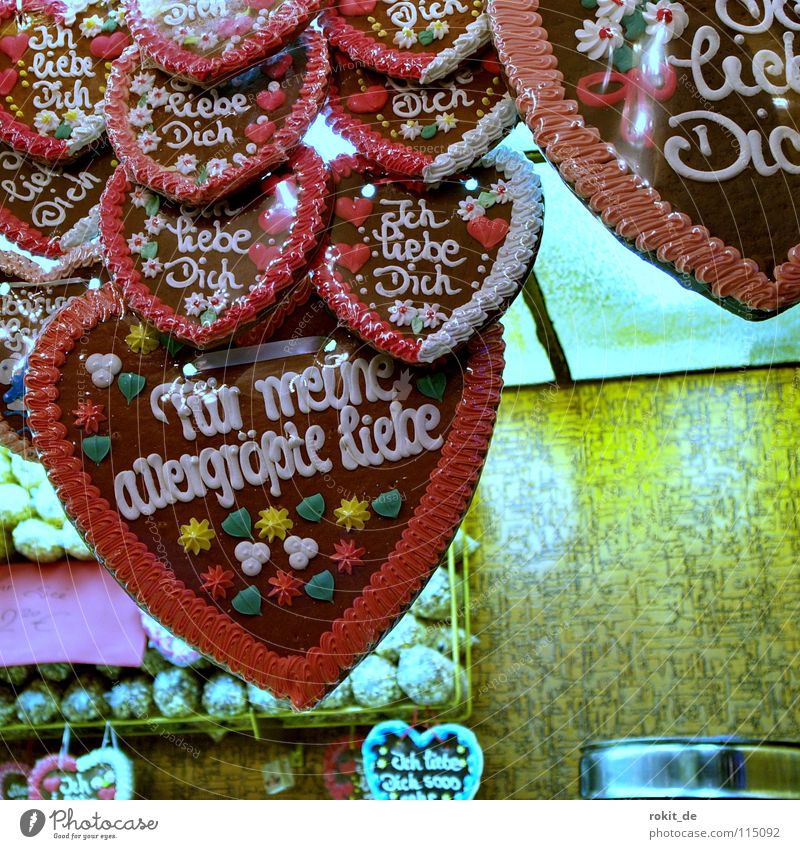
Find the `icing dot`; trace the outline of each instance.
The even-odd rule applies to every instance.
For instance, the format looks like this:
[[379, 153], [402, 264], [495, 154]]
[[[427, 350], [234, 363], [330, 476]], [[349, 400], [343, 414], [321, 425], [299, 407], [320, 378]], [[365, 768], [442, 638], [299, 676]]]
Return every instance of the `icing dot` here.
[[360, 226], [357, 231], [359, 234], [363, 234], [366, 232], [366, 228], [364, 226]]
[[249, 143], [246, 147], [245, 149], [248, 154], [252, 155], [256, 153], [258, 148], [257, 149], [257, 145], [253, 143]]
[[757, 111], [757, 115], [759, 119], [763, 120], [767, 118], [768, 114], [767, 110], [763, 108], [759, 108]]
[[[368, 236], [366, 236], [363, 238], [363, 242], [368, 244], [369, 242], [370, 241]], [[377, 255], [376, 253], [375, 255]]]
[[416, 270], [416, 264], [412, 262], [410, 264], [409, 262], [407, 268], [408, 266], [409, 271], [413, 271], [412, 272]]
[[371, 425], [373, 420], [372, 416], [367, 414], [367, 415], [362, 416], [361, 422], [365, 425]]
[[372, 251], [371, 253], [372, 257], [378, 257], [378, 251]]
[[485, 271], [485, 266], [481, 265], [476, 268], [478, 273], [484, 273]]
[[204, 256], [202, 256], [199, 258], [199, 262], [201, 265], [206, 264], [207, 260], [208, 259]]
[[366, 294], [368, 291], [368, 289], [363, 287], [360, 289], [360, 293], [362, 294]]
[[485, 262], [489, 260], [490, 259], [489, 255], [484, 253], [484, 254], [481, 255], [481, 260]]
[[734, 38], [735, 43], [740, 46], [744, 44], [745, 42], [745, 37], [743, 34], [739, 33]]
[[255, 430], [249, 430], [247, 433], [248, 438], [253, 439], [257, 436], [257, 431]]
[[355, 277], [356, 282], [363, 282], [364, 278], [365, 277], [361, 274], [357, 274]]
[[244, 441], [247, 439], [247, 435], [244, 431], [239, 431], [237, 435], [237, 437], [240, 441]]
[[374, 302], [369, 304], [369, 308], [373, 310], [376, 309], [376, 305]]

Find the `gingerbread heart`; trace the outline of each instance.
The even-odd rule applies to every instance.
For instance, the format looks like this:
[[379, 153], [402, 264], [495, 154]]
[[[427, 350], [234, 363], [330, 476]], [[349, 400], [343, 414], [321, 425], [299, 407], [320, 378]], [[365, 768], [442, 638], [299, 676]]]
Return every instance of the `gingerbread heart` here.
[[102, 192], [117, 164], [112, 151], [107, 149], [93, 157], [59, 167], [32, 160], [16, 150], [0, 150], [0, 184], [3, 188], [3, 195], [0, 201], [0, 232], [22, 248], [36, 254], [53, 258], [64, 256], [70, 250], [97, 237], [99, 225], [99, 203]]
[[547, 6], [536, 0], [489, 0], [499, 53], [538, 144], [581, 198], [626, 245], [671, 273], [685, 287], [695, 289], [747, 318], [763, 318], [800, 301], [800, 239], [795, 212], [800, 184], [800, 135], [792, 117], [800, 105], [791, 44], [800, 25], [796, 7], [781, 3], [729, 3], [712, 0], [632, 2], [570, 0]]
[[154, 62], [171, 75], [201, 84], [210, 85], [245, 70], [291, 43], [330, 0], [277, 0], [273, 3], [250, 0], [159, 0], [150, 3], [139, 0], [124, 0], [127, 24], [137, 44]]
[[[405, 367], [361, 342], [338, 323], [316, 298], [301, 304], [276, 318], [272, 315], [236, 347], [200, 355], [186, 347], [176, 352], [167, 339], [142, 347], [146, 329], [108, 286], [71, 303], [41, 337], [29, 361], [28, 404], [37, 447], [66, 508], [105, 565], [147, 611], [175, 635], [243, 677], [305, 708], [322, 698], [405, 611], [439, 563], [460, 522], [477, 483], [495, 418], [503, 368], [501, 330], [497, 325], [432, 371]], [[90, 438], [74, 411], [101, 410], [109, 418]], [[93, 381], [109, 351], [118, 358], [108, 380]]]
[[[110, 182], [102, 200], [101, 235], [108, 264], [130, 305], [160, 331], [173, 334], [178, 340], [203, 347], [242, 331], [275, 301], [276, 295], [293, 283], [306, 266], [321, 240], [329, 217], [328, 170], [312, 149], [300, 146], [287, 164], [231, 197], [207, 207], [192, 207], [174, 202], [128, 181], [121, 168]], [[291, 227], [279, 235], [266, 234], [260, 223], [266, 213], [292, 217]]]
[[455, 72], [462, 61], [474, 54], [490, 41], [488, 16], [469, 2], [453, 2], [429, 4], [423, 0], [409, 0], [401, 3], [348, 1], [324, 10], [320, 17], [323, 29], [331, 44], [344, 52], [358, 64], [396, 78], [415, 80], [427, 84]]
[[396, 80], [360, 66], [341, 53], [334, 55], [333, 76], [326, 110], [329, 124], [353, 144], [359, 152], [391, 171], [421, 177], [427, 182], [435, 183], [472, 165], [509, 131], [517, 121], [516, 108], [500, 76], [492, 70], [497, 56], [491, 48], [486, 48], [475, 56], [464, 61], [457, 71], [443, 79], [426, 86], [413, 82]]
[[123, 752], [116, 748], [102, 747], [77, 758], [67, 755], [47, 755], [36, 762], [29, 776], [28, 785], [28, 798], [32, 800], [60, 801], [95, 800], [132, 800], [134, 787], [133, 764]]
[[104, 128], [103, 102], [110, 59], [114, 58], [131, 41], [115, 11], [100, 1], [80, 4], [70, 10], [59, 2], [43, 2], [39, 0], [21, 0], [19, 13], [14, 2], [0, 4], [0, 87], [4, 96], [0, 109], [0, 139], [22, 153], [43, 161], [63, 163], [79, 156], [102, 139]]
[[403, 181], [393, 175], [383, 176], [364, 157], [341, 157], [332, 164], [338, 187], [329, 245], [311, 268], [312, 281], [325, 302], [351, 330], [376, 347], [408, 363], [431, 363], [457, 348], [503, 314], [524, 283], [536, 257], [541, 234], [543, 213], [541, 187], [530, 162], [518, 153], [502, 147], [484, 157], [471, 173], [430, 188], [419, 181]]
[[0, 764], [0, 800], [13, 800], [26, 799], [28, 795], [28, 778], [32, 768], [26, 764], [22, 764], [12, 761]]
[[132, 47], [113, 66], [107, 98], [107, 124], [112, 144], [134, 180], [168, 196], [194, 204], [212, 202], [252, 182], [276, 164], [285, 161], [319, 111], [326, 93], [329, 65], [327, 48], [321, 33], [311, 30], [283, 54], [291, 60], [279, 80], [271, 79], [259, 66], [210, 88], [191, 85], [159, 69], [144, 66], [140, 52]]

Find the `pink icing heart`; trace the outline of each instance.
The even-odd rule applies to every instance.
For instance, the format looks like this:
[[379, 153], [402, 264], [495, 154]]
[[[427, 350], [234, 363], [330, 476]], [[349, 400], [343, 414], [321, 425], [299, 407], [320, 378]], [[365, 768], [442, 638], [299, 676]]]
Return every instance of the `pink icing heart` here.
[[61, 785], [61, 777], [57, 775], [48, 775], [42, 782], [42, 787], [49, 793], [57, 792]]
[[338, 9], [339, 13], [345, 16], [351, 16], [368, 15], [373, 11], [376, 5], [376, 0], [341, 0]]
[[120, 30], [107, 35], [98, 35], [90, 42], [90, 52], [95, 56], [102, 59], [115, 59], [119, 57], [123, 51], [130, 43], [130, 39], [128, 35]]
[[266, 90], [259, 92], [256, 98], [256, 102], [260, 108], [268, 112], [274, 111], [286, 102], [286, 93], [278, 87], [274, 90]]
[[336, 200], [335, 207], [336, 215], [350, 222], [357, 227], [362, 226], [373, 210], [373, 202], [367, 198], [361, 197], [355, 198], [341, 197]]
[[28, 34], [21, 33], [15, 36], [5, 36], [0, 39], [0, 50], [8, 56], [12, 62], [17, 62], [27, 50], [30, 37]]
[[499, 218], [491, 219], [485, 216], [470, 220], [467, 225], [467, 232], [472, 236], [486, 248], [490, 248], [502, 241], [505, 237], [509, 228], [509, 224], [503, 219]]
[[270, 121], [249, 124], [245, 129], [245, 136], [256, 144], [262, 144], [268, 140], [274, 134], [276, 127], [274, 123]]
[[261, 242], [257, 242], [249, 247], [248, 255], [259, 271], [265, 271], [270, 264], [280, 255], [281, 249], [276, 246], [268, 246]]
[[294, 213], [283, 207], [277, 207], [277, 208], [265, 210], [259, 217], [259, 225], [263, 231], [269, 235], [274, 236], [288, 231], [294, 220]]
[[8, 68], [0, 72], [0, 95], [4, 96], [9, 94], [14, 88], [18, 79], [18, 72], [13, 68]]
[[362, 243], [358, 243], [354, 245], [340, 244], [333, 245], [338, 254], [337, 263], [346, 268], [353, 274], [357, 273], [370, 258], [370, 247], [366, 244]]
[[109, 787], [105, 787], [101, 788], [97, 791], [97, 795], [98, 799], [103, 800], [114, 800], [116, 793], [116, 788], [113, 786]]

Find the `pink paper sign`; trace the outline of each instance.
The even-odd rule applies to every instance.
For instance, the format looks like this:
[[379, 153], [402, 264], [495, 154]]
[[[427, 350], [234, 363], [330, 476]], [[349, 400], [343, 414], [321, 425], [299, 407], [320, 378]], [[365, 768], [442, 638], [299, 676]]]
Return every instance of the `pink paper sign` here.
[[95, 563], [86, 564], [64, 563], [39, 567], [34, 564], [0, 565], [0, 666], [61, 662], [131, 666], [140, 666], [145, 646], [145, 638], [138, 607], [106, 571]]

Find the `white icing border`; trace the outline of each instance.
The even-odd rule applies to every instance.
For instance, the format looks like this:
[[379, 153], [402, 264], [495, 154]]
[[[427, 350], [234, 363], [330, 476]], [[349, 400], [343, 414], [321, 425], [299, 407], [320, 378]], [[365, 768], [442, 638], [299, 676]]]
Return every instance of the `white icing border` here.
[[100, 207], [99, 203], [90, 209], [86, 216], [81, 219], [59, 238], [59, 245], [61, 249], [66, 251], [84, 244], [92, 240], [99, 235]]
[[519, 119], [514, 101], [508, 92], [484, 117], [480, 119], [475, 127], [464, 134], [461, 140], [453, 144], [443, 152], [436, 156], [432, 162], [423, 168], [422, 173], [423, 181], [434, 184], [451, 175], [468, 168], [506, 134]]
[[86, 771], [96, 766], [106, 765], [113, 770], [115, 777], [115, 801], [124, 800], [132, 800], [134, 787], [133, 766], [132, 760], [119, 749], [106, 746], [89, 752], [75, 759], [78, 773]]
[[423, 84], [429, 83], [449, 74], [457, 69], [462, 60], [473, 54], [490, 41], [491, 35], [488, 14], [484, 11], [476, 20], [468, 24], [464, 32], [455, 39], [452, 46], [441, 51], [436, 56], [421, 72], [419, 81]]
[[532, 164], [525, 156], [507, 147], [501, 146], [482, 158], [478, 167], [496, 167], [508, 182], [508, 190], [512, 205], [509, 230], [490, 271], [481, 287], [465, 305], [456, 308], [438, 331], [425, 339], [419, 348], [418, 359], [422, 362], [432, 362], [452, 351], [456, 346], [468, 340], [486, 321], [490, 313], [501, 309], [524, 285], [524, 278], [539, 243], [543, 225], [543, 197], [541, 184]]

